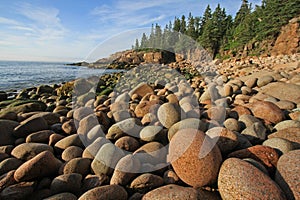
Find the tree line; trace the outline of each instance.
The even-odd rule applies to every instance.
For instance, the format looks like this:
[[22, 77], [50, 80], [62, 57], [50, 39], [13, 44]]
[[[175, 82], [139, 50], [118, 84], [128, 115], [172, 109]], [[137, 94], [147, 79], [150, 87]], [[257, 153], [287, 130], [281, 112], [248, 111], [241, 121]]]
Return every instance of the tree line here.
[[[220, 52], [230, 50], [233, 52], [237, 52], [250, 42], [256, 41], [260, 42], [266, 39], [274, 39], [279, 35], [281, 27], [294, 17], [300, 15], [300, 0], [262, 0], [261, 5], [256, 5], [254, 7], [246, 0], [242, 0], [241, 6], [234, 17], [226, 13], [226, 9], [221, 7], [219, 3], [213, 11], [210, 5], [207, 6], [203, 15], [204, 16], [194, 16], [190, 12], [187, 18], [184, 14], [180, 17], [175, 17], [174, 21], [165, 25], [163, 30], [159, 24], [152, 25], [151, 33], [148, 35], [144, 32], [140, 40], [136, 39], [135, 44], [132, 48], [139, 49], [144, 49], [150, 47], [160, 49], [168, 49], [175, 51], [179, 51], [191, 45], [191, 40], [195, 41], [210, 52], [215, 58]], [[189, 36], [185, 38], [183, 35]]]

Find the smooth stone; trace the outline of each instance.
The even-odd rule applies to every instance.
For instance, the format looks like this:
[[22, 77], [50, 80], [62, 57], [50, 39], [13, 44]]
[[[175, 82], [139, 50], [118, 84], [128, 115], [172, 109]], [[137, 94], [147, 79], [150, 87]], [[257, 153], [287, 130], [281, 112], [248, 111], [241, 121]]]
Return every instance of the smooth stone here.
[[166, 103], [162, 105], [159, 108], [157, 113], [158, 119], [163, 126], [167, 128], [169, 128], [174, 124], [183, 119], [184, 116], [181, 116], [180, 108], [171, 103]]
[[99, 174], [101, 175], [87, 175], [84, 179], [82, 184], [81, 193], [84, 193], [94, 188], [105, 185], [109, 184], [109, 177], [103, 174]]
[[2, 175], [6, 173], [7, 173], [12, 170], [16, 170], [20, 165], [22, 165], [23, 162], [15, 158], [8, 158], [4, 160], [0, 163], [0, 175]]
[[15, 170], [11, 170], [13, 171], [10, 171], [0, 176], [0, 191], [1, 191], [9, 186], [13, 185], [17, 183], [15, 179], [14, 180], [14, 176]]
[[253, 199], [255, 196], [255, 199], [273, 199], [284, 200], [286, 199], [284, 194], [277, 184], [268, 176], [257, 168], [249, 163], [245, 161], [235, 158], [229, 158], [224, 161], [220, 169], [218, 180], [218, 186], [220, 194], [223, 199]]
[[78, 122], [89, 115], [94, 113], [93, 109], [86, 107], [81, 107], [79, 108], [74, 110], [73, 116], [74, 120]]
[[256, 86], [257, 82], [257, 78], [250, 78], [248, 79], [244, 82], [247, 87], [252, 88]]
[[108, 186], [103, 186], [97, 187], [88, 191], [87, 192], [80, 196], [79, 200], [103, 200], [107, 199], [120, 200], [127, 200], [128, 196], [128, 195], [125, 189], [122, 187], [118, 185], [106, 185]]
[[101, 125], [99, 124], [97, 125], [90, 129], [90, 130], [87, 134], [86, 139], [87, 137], [87, 142], [86, 142], [85, 146], [87, 146], [86, 144], [90, 144], [90, 143], [95, 141], [97, 138], [101, 137], [105, 137], [105, 132], [104, 134], [105, 128]]
[[201, 131], [194, 129], [180, 129], [175, 135], [170, 142], [169, 149], [168, 162], [170, 162], [174, 170], [181, 180], [190, 185], [194, 187], [200, 187], [212, 184], [216, 182], [218, 174], [219, 168], [221, 165], [222, 160], [222, 156], [220, 151], [217, 145], [214, 145], [213, 141]]
[[261, 88], [261, 92], [263, 92], [263, 93], [274, 97], [281, 100], [287, 100], [296, 104], [300, 103], [300, 85], [298, 85], [290, 83], [278, 82], [273, 82], [275, 83], [271, 83]]
[[253, 159], [249, 158], [247, 158], [243, 159], [243, 160], [251, 164], [256, 167], [267, 175], [269, 176], [269, 174], [267, 170], [264, 165], [263, 165], [259, 162]]
[[205, 199], [218, 200], [221, 198], [217, 195], [212, 193], [213, 192], [208, 192], [200, 190], [190, 187], [185, 187], [173, 184], [169, 184], [150, 191], [143, 196], [142, 200], [151, 200], [155, 199], [164, 200], [194, 200]]
[[131, 99], [128, 93], [126, 92], [125, 92], [121, 94], [115, 99], [115, 102], [129, 102], [130, 98]]
[[96, 139], [92, 144], [88, 145], [84, 151], [83, 150], [82, 157], [84, 158], [88, 158], [93, 160], [96, 155], [101, 147], [105, 144], [108, 143], [110, 143], [110, 141], [103, 137], [100, 137]]
[[205, 133], [205, 134], [209, 136], [214, 144], [217, 144], [221, 152], [225, 154], [233, 150], [238, 144], [238, 139], [237, 135], [233, 132], [225, 128], [221, 127], [215, 127], [210, 129]]
[[113, 114], [113, 118], [115, 122], [119, 122], [129, 118], [132, 118], [132, 114], [131, 114], [130, 110], [121, 110], [119, 111], [114, 111]]
[[166, 171], [165, 171], [163, 176], [164, 182], [166, 185], [171, 184], [175, 184], [179, 182], [180, 180], [180, 179], [176, 173], [172, 170], [171, 169]]
[[147, 114], [149, 113], [153, 113], [155, 111], [155, 107], [156, 105], [160, 105], [162, 103], [158, 100], [154, 100], [150, 101], [142, 101], [136, 106], [138, 107], [136, 107], [134, 112], [135, 112], [136, 117], [143, 117]]
[[33, 200], [39, 200], [44, 199], [50, 196], [51, 196], [51, 190], [49, 189], [42, 189], [38, 190], [35, 190], [32, 194], [28, 196], [28, 199]]
[[66, 161], [70, 161], [72, 159], [81, 157], [83, 152], [83, 149], [79, 147], [75, 146], [70, 146], [64, 150], [61, 156], [62, 158], [62, 160]]
[[44, 151], [49, 151], [53, 153], [53, 148], [50, 146], [46, 144], [40, 143], [24, 143], [17, 146], [12, 150], [11, 155], [18, 159], [23, 160], [29, 160], [34, 157], [38, 154]]
[[0, 119], [3, 120], [9, 120], [16, 121], [18, 120], [18, 116], [17, 113], [13, 112], [8, 112], [10, 111], [6, 112], [0, 113]]
[[274, 79], [272, 76], [263, 76], [259, 78], [258, 78], [257, 82], [257, 86], [260, 87], [262, 87], [272, 82]]
[[224, 87], [224, 96], [231, 96], [233, 93], [233, 89], [231, 85], [230, 84], [226, 84]]
[[19, 123], [14, 121], [1, 119], [0, 122], [0, 128], [1, 132], [0, 137], [0, 146], [9, 145], [11, 145], [15, 143], [15, 139], [17, 139], [13, 136], [14, 130], [15, 128], [19, 126]]
[[300, 128], [300, 121], [289, 120], [285, 120], [285, 121], [280, 122], [274, 126], [274, 130], [275, 129], [278, 131], [289, 128]]
[[284, 115], [280, 108], [273, 103], [264, 101], [260, 101], [258, 102], [253, 103], [249, 105], [248, 105], [254, 116], [261, 119], [265, 120], [268, 122], [270, 122], [276, 124], [284, 120]]
[[140, 146], [139, 142], [138, 141], [138, 140], [133, 137], [129, 136], [125, 136], [120, 138], [115, 142], [115, 145], [121, 149], [122, 149], [129, 152], [133, 152], [139, 148]]
[[246, 149], [238, 150], [233, 152], [228, 155], [229, 158], [233, 157], [242, 159], [247, 158], [251, 158], [259, 162], [265, 166], [270, 174], [273, 174], [278, 162], [279, 156], [275, 149], [272, 148], [267, 146], [259, 145], [255, 145], [257, 146], [250, 147]]
[[238, 121], [240, 122], [243, 127], [244, 125], [244, 128], [249, 127], [250, 127], [255, 123], [260, 123], [262, 124], [260, 120], [255, 117], [251, 115], [247, 115], [248, 114], [244, 115], [241, 115], [243, 116], [239, 117]]
[[113, 144], [111, 143], [106, 143], [100, 148], [94, 159], [91, 164], [92, 171], [97, 175], [103, 174], [107, 175], [111, 175], [112, 174], [115, 167], [119, 160], [125, 155], [124, 152]]
[[37, 113], [31, 116], [30, 118], [32, 119], [41, 117], [44, 118], [44, 119], [50, 127], [52, 125], [60, 122], [60, 115], [52, 112], [40, 112], [38, 113]]
[[134, 156], [130, 154], [120, 159], [116, 166], [116, 167], [110, 181], [111, 186], [112, 185], [116, 184], [117, 185], [122, 185], [124, 186], [131, 182], [137, 175], [138, 171], [139, 172], [141, 165], [140, 161]]
[[33, 133], [32, 133], [26, 137], [26, 142], [29, 143], [46, 143], [46, 145], [49, 141], [49, 137], [53, 134], [54, 134], [54, 132], [50, 130], [42, 130], [44, 131], [40, 131]]
[[77, 194], [80, 192], [82, 178], [82, 174], [72, 173], [70, 174], [66, 174], [58, 176], [55, 178], [53, 180], [50, 187], [52, 194], [56, 194], [64, 192], [69, 192], [76, 195]]
[[151, 190], [161, 186], [164, 184], [164, 181], [162, 177], [153, 174], [147, 173], [146, 173], [139, 176], [132, 181], [130, 185], [130, 188], [137, 192], [141, 193], [145, 193]]
[[15, 180], [19, 181], [28, 181], [53, 175], [57, 173], [59, 168], [62, 164], [59, 160], [54, 157], [53, 153], [52, 153], [48, 151], [44, 151], [36, 156], [30, 160], [29, 160], [20, 166], [16, 171], [14, 175]]
[[191, 129], [196, 129], [200, 130], [204, 132], [207, 130], [207, 123], [204, 122], [204, 121], [194, 118], [189, 118], [178, 122], [171, 126], [168, 131], [168, 136], [169, 142], [177, 132], [182, 129], [193, 128]]
[[244, 135], [245, 135], [252, 144], [257, 144], [267, 139], [266, 129], [261, 123], [255, 122], [255, 123], [245, 129], [240, 133]]
[[53, 146], [59, 141], [64, 138], [66, 137], [60, 134], [54, 133], [55, 134], [51, 134], [49, 138], [49, 142], [48, 145]]
[[62, 124], [62, 129], [64, 132], [65, 133], [69, 135], [75, 134], [77, 130], [76, 125], [75, 127], [75, 123], [73, 119], [70, 120]]
[[[158, 142], [151, 142], [145, 144], [135, 151], [133, 154], [134, 155], [139, 159], [141, 163], [146, 164], [156, 165], [162, 163], [166, 163], [167, 150], [165, 146]], [[143, 169], [140, 170], [143, 171]]]
[[131, 96], [135, 94], [137, 94], [139, 96], [144, 97], [145, 95], [151, 93], [149, 94], [154, 94], [153, 88], [149, 85], [146, 83], [139, 83], [138, 85], [129, 92], [129, 96]]
[[3, 145], [5, 146], [0, 146], [0, 153], [4, 153], [10, 155], [12, 151], [14, 148], [14, 146], [12, 145]]
[[39, 117], [35, 118], [29, 118], [21, 122], [19, 126], [18, 126], [14, 129], [14, 133], [13, 133], [15, 137], [19, 138], [23, 137], [27, 137], [29, 134], [40, 131], [49, 129], [48, 128], [48, 125], [46, 121], [43, 117]]
[[300, 169], [300, 164], [299, 166], [300, 160], [300, 150], [294, 150], [296, 151], [291, 151], [281, 156], [277, 164], [277, 170], [275, 176], [275, 180], [279, 185], [285, 193], [287, 197], [287, 199], [300, 199], [300, 183], [299, 185], [300, 175], [299, 173]]
[[291, 112], [289, 115], [289, 116], [292, 120], [299, 121], [300, 121], [300, 111], [294, 111], [296, 112]]
[[76, 173], [80, 174], [84, 177], [90, 173], [90, 170], [91, 160], [87, 158], [74, 158], [66, 163], [63, 168], [63, 173], [66, 174]]
[[237, 119], [243, 115], [250, 115], [251, 113], [249, 109], [243, 106], [239, 105], [238, 105], [234, 107], [229, 114], [229, 118], [230, 117]]
[[159, 126], [145, 126], [140, 132], [140, 139], [147, 142], [158, 141], [163, 140], [165, 135], [165, 137], [167, 136], [164, 134], [163, 127]]
[[233, 118], [229, 118], [225, 120], [223, 124], [225, 128], [226, 128], [232, 131], [240, 131], [241, 127], [240, 123], [238, 122], [239, 121]]
[[288, 128], [276, 132], [269, 135], [268, 136], [269, 140], [271, 138], [282, 138], [290, 141], [293, 142], [294, 148], [300, 148], [300, 136], [299, 131], [300, 133], [300, 128]]
[[81, 138], [85, 138], [86, 140], [88, 132], [96, 126], [100, 124], [99, 123], [97, 116], [94, 114], [92, 114], [84, 118], [79, 122], [79, 126], [77, 132], [81, 137]]
[[63, 150], [64, 150], [68, 147], [73, 146], [77, 146], [82, 148], [84, 147], [80, 138], [78, 134], [73, 134], [75, 135], [72, 135], [65, 137], [57, 142], [54, 146], [55, 150], [60, 151], [58, 152], [63, 152]]
[[22, 182], [6, 187], [0, 194], [0, 196], [1, 200], [5, 200], [20, 199], [25, 199], [31, 195], [34, 191], [34, 187], [36, 183], [34, 182]]
[[281, 153], [279, 154], [284, 154], [289, 152], [290, 151], [294, 150], [294, 148], [293, 143], [285, 139], [279, 138], [272, 138], [265, 140], [262, 144], [262, 145], [271, 147], [279, 151]]
[[76, 200], [78, 199], [75, 195], [71, 193], [65, 192], [66, 193], [61, 193], [54, 195], [51, 196], [44, 199], [45, 200]]
[[138, 137], [141, 129], [142, 129], [142, 127], [141, 123], [138, 119], [134, 118], [130, 118], [125, 120], [124, 120], [113, 125], [108, 129], [108, 133], [106, 134], [106, 138], [112, 140], [116, 140], [126, 135], [132, 136], [134, 137]]
[[292, 102], [285, 100], [281, 100], [283, 101], [279, 101], [274, 104], [277, 105], [280, 109], [285, 110], [291, 110], [295, 108], [295, 104]]

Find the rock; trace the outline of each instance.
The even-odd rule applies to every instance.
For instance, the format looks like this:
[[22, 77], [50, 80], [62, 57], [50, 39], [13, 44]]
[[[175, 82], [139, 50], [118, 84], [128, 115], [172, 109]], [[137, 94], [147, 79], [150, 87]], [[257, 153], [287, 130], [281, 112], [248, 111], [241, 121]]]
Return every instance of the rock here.
[[[91, 130], [87, 133], [86, 137], [88, 142], [85, 142], [88, 144], [94, 141], [98, 138], [101, 137], [105, 137], [105, 132], [104, 134], [105, 128], [101, 125], [99, 124], [97, 125], [90, 129]], [[85, 145], [87, 146], [86, 143]]]
[[71, 135], [76, 133], [77, 129], [76, 127], [73, 119], [72, 119], [68, 121], [64, 123], [63, 122], [62, 129], [66, 134]]
[[120, 94], [115, 100], [115, 102], [129, 102], [130, 98], [129, 94], [127, 92]]
[[27, 137], [29, 134], [43, 130], [44, 130], [48, 129], [48, 125], [46, 121], [43, 117], [39, 117], [35, 118], [29, 118], [21, 122], [21, 124], [14, 129], [14, 136], [18, 138], [23, 137]]
[[12, 170], [16, 170], [23, 162], [15, 158], [8, 158], [4, 160], [0, 163], [0, 175], [2, 175], [6, 173], [7, 173]]
[[134, 138], [129, 136], [125, 136], [120, 138], [115, 142], [115, 146], [119, 147], [119, 148], [129, 152], [133, 152], [139, 148], [140, 146], [140, 145], [137, 139]]
[[[146, 144], [142, 146], [134, 152], [134, 155], [139, 159], [142, 164], [147, 164], [156, 165], [162, 163], [166, 163], [166, 161], [167, 149], [161, 143], [157, 142], [149, 142], [151, 143], [146, 143]], [[142, 168], [141, 171], [144, 171]]]
[[0, 101], [3, 101], [7, 100], [8, 96], [6, 92], [1, 91], [0, 94]]
[[110, 143], [110, 141], [103, 137], [100, 137], [96, 139], [93, 143], [86, 147], [87, 148], [83, 151], [82, 156], [84, 158], [94, 159], [94, 158], [98, 152], [99, 150], [104, 144], [109, 143]]
[[18, 115], [14, 112], [13, 112], [7, 111], [9, 112], [4, 112], [0, 113], [0, 119], [8, 120], [17, 121], [18, 119]]
[[300, 133], [300, 128], [288, 128], [276, 132], [269, 135], [268, 134], [268, 138], [282, 138], [290, 141], [293, 142], [294, 148], [300, 148], [300, 138], [299, 131]]
[[163, 186], [153, 190], [147, 193], [143, 196], [142, 200], [151, 200], [155, 199], [164, 200], [190, 200], [209, 199], [219, 199], [217, 198], [205, 198], [205, 196], [195, 189], [190, 187], [185, 187], [177, 185], [171, 184], [169, 185]]
[[29, 160], [20, 166], [16, 171], [14, 175], [15, 180], [19, 181], [28, 181], [33, 180], [38, 178], [42, 178], [46, 176], [50, 176], [55, 174], [59, 171], [58, 170], [62, 163], [57, 159], [56, 159], [52, 153], [48, 151], [44, 151], [36, 156], [30, 160]]
[[277, 166], [277, 170], [275, 176], [275, 180], [279, 185], [285, 193], [287, 197], [287, 199], [299, 199], [300, 197], [300, 186], [299, 184], [300, 176], [299, 172], [300, 168], [299, 164], [300, 160], [300, 150], [294, 150], [296, 151], [291, 151], [281, 156], [278, 162]]
[[165, 103], [159, 107], [157, 115], [160, 122], [164, 127], [169, 128], [174, 124], [181, 120], [184, 117], [182, 116], [181, 115], [180, 108], [171, 103]]
[[53, 148], [50, 146], [46, 144], [40, 143], [24, 143], [17, 146], [12, 150], [11, 155], [21, 160], [29, 160], [34, 157], [38, 154], [44, 151], [49, 151], [53, 153]]
[[92, 162], [91, 167], [93, 171], [96, 175], [104, 174], [107, 175], [111, 175], [118, 161], [124, 156], [124, 152], [118, 148], [114, 145], [110, 143], [105, 143], [100, 149]]
[[73, 116], [74, 120], [78, 122], [89, 115], [94, 113], [93, 109], [86, 107], [81, 107], [79, 108], [74, 110]]
[[44, 199], [45, 200], [76, 200], [78, 199], [74, 194], [65, 192], [66, 193], [60, 193], [49, 197]]
[[38, 113], [37, 113], [31, 116], [30, 118], [32, 119], [41, 117], [44, 118], [44, 119], [50, 127], [52, 125], [60, 122], [60, 115], [52, 112], [40, 112]]
[[142, 97], [149, 93], [152, 94], [154, 94], [154, 92], [151, 86], [146, 83], [141, 83], [139, 84], [129, 92], [129, 96], [132, 96], [133, 94], [137, 94], [137, 95]]
[[257, 199], [279, 199], [285, 200], [285, 195], [274, 181], [268, 176], [255, 167], [245, 161], [235, 158], [229, 158], [223, 162], [219, 173], [218, 182], [218, 186], [222, 199], [251, 199], [254, 197]]
[[106, 185], [108, 186], [103, 186], [97, 187], [88, 191], [81, 196], [80, 196], [79, 200], [103, 200], [107, 199], [122, 200], [127, 200], [128, 196], [128, 195], [125, 189], [122, 187], [118, 185]]
[[50, 196], [51, 196], [51, 190], [49, 189], [42, 189], [38, 190], [35, 190], [29, 197], [28, 195], [28, 199], [33, 200], [37, 200], [44, 199]]
[[103, 174], [99, 174], [101, 175], [90, 175], [86, 176], [84, 180], [83, 179], [82, 190], [81, 188], [82, 193], [88, 192], [87, 191], [97, 187], [105, 185], [109, 183], [109, 177]]
[[268, 146], [273, 148], [277, 150], [278, 152], [279, 150], [280, 155], [287, 153], [290, 151], [294, 150], [294, 148], [293, 143], [285, 139], [279, 138], [271, 138], [263, 142], [263, 143], [264, 146]]
[[9, 186], [3, 190], [0, 194], [0, 198], [3, 200], [8, 200], [17, 199], [15, 200], [21, 199], [25, 199], [34, 192], [34, 190], [35, 182], [22, 182], [17, 184]]
[[166, 141], [167, 139], [167, 137], [161, 126], [146, 126], [141, 130], [140, 135], [141, 140], [148, 142], [157, 141]]
[[251, 115], [245, 114], [246, 115], [242, 115], [241, 118], [240, 116], [238, 120], [243, 128], [245, 128], [253, 126], [254, 123], [260, 123], [262, 125], [261, 121], [255, 117]]
[[20, 124], [17, 122], [9, 120], [5, 120], [1, 119], [0, 122], [0, 128], [1, 132], [0, 137], [0, 146], [9, 145], [14, 144], [15, 143], [15, 139], [13, 135], [14, 129]]
[[50, 189], [51, 189], [52, 194], [56, 194], [64, 192], [69, 192], [76, 195], [77, 194], [80, 192], [82, 178], [82, 174], [72, 173], [71, 174], [67, 174], [61, 175], [53, 179]]
[[11, 154], [12, 149], [13, 151], [14, 146], [12, 145], [7, 145], [3, 146], [0, 146], [0, 153]]
[[279, 156], [275, 149], [272, 148], [267, 146], [259, 145], [255, 145], [257, 146], [249, 147], [249, 148], [236, 151], [229, 154], [228, 157], [233, 157], [242, 159], [247, 158], [251, 158], [259, 162], [265, 166], [270, 173], [271, 174], [273, 174], [277, 164], [279, 157]]
[[106, 138], [112, 140], [110, 139], [116, 140], [126, 135], [129, 135], [134, 137], [138, 137], [141, 129], [143, 129], [139, 120], [135, 118], [130, 118], [125, 120], [124, 120], [113, 125], [108, 129], [108, 134], [107, 132]]
[[163, 179], [159, 176], [153, 174], [147, 173], [146, 173], [139, 176], [132, 181], [130, 185], [130, 188], [137, 192], [144, 193], [145, 193], [151, 190], [163, 185], [164, 183]]
[[14, 180], [14, 176], [15, 170], [13, 170], [9, 172], [0, 176], [0, 192], [4, 189], [11, 185], [13, 185], [17, 183], [15, 179]]
[[186, 183], [194, 187], [201, 187], [205, 185], [213, 184], [217, 179], [219, 168], [222, 161], [222, 157], [219, 148], [215, 145], [213, 143], [208, 136], [206, 138], [204, 133], [198, 130], [194, 129], [180, 129], [175, 135], [172, 139], [169, 146], [169, 155], [168, 160], [172, 165], [177, 175]]
[[32, 102], [28, 103], [24, 103], [29, 101], [26, 101], [22, 102], [16, 102], [21, 104], [17, 105], [12, 105], [12, 104], [7, 107], [8, 108], [3, 109], [0, 113], [0, 115], [4, 115], [10, 112], [19, 113], [27, 113], [32, 112], [41, 111], [45, 110], [47, 106], [43, 103], [39, 101]]
[[83, 152], [82, 148], [75, 146], [71, 146], [67, 147], [63, 152], [62, 155], [62, 159], [65, 161], [70, 161], [72, 159], [81, 157]]
[[261, 92], [263, 92], [263, 93], [274, 97], [281, 100], [287, 100], [296, 104], [300, 103], [300, 86], [295, 84], [290, 83], [278, 82], [273, 82], [275, 83], [271, 83], [261, 88]]
[[253, 144], [258, 144], [263, 141], [267, 138], [266, 129], [261, 123], [257, 122], [255, 122], [255, 123], [243, 130], [241, 134], [245, 135], [249, 141]]
[[214, 144], [217, 144], [221, 152], [225, 154], [233, 150], [238, 144], [238, 139], [237, 135], [233, 132], [225, 128], [221, 127], [215, 127], [210, 129], [205, 133], [205, 134], [209, 136]]
[[168, 131], [168, 138], [170, 142], [172, 138], [179, 130], [189, 128], [196, 129], [200, 130], [204, 132], [207, 130], [207, 125], [204, 121], [194, 118], [189, 118], [178, 122], [170, 127]]
[[258, 101], [260, 102], [256, 102], [249, 105], [250, 110], [251, 110], [255, 117], [262, 119], [263, 119], [268, 122], [270, 122], [276, 124], [280, 122], [284, 119], [284, 115], [282, 111], [274, 103], [263, 101]]
[[275, 125], [274, 128], [275, 129], [278, 131], [289, 128], [300, 128], [300, 121], [288, 120], [284, 120], [286, 121], [283, 121]]
[[239, 121], [233, 118], [229, 118], [225, 120], [223, 124], [224, 124], [224, 127], [232, 131], [238, 131], [236, 132], [240, 131], [241, 127], [240, 123], [238, 122]]
[[243, 115], [250, 115], [251, 113], [249, 109], [243, 106], [238, 105], [234, 107], [229, 114], [230, 117], [237, 119]]
[[90, 173], [90, 168], [91, 160], [87, 158], [74, 158], [66, 163], [63, 169], [63, 173], [66, 174], [76, 173], [80, 174], [84, 177]]
[[245, 81], [245, 85], [250, 88], [252, 88], [256, 86], [257, 82], [258, 79], [256, 78], [250, 78]]
[[114, 122], [119, 122], [129, 118], [132, 118], [132, 112], [131, 114], [130, 110], [122, 110], [118, 111], [114, 111], [113, 114], [113, 119], [116, 121]]
[[54, 146], [56, 143], [66, 137], [64, 136], [63, 135], [54, 133], [55, 134], [50, 135], [49, 139], [49, 143], [47, 143], [51, 146]]
[[247, 158], [243, 159], [243, 160], [249, 163], [257, 168], [263, 172], [267, 175], [269, 176], [269, 174], [267, 170], [264, 165], [263, 165], [259, 162], [251, 158]]
[[110, 181], [111, 186], [112, 185], [114, 184], [119, 185], [126, 185], [132, 181], [132, 179], [136, 177], [138, 172], [139, 172], [141, 165], [140, 161], [132, 155], [130, 154], [120, 159], [116, 166], [116, 167]]
[[46, 145], [49, 141], [49, 139], [50, 135], [54, 134], [54, 132], [50, 130], [42, 130], [44, 131], [40, 131], [33, 133], [32, 133], [26, 137], [26, 142], [29, 143], [46, 143]]
[[291, 110], [295, 108], [295, 104], [292, 102], [285, 100], [281, 100], [283, 101], [279, 101], [274, 104], [277, 105], [280, 109], [285, 110]]
[[260, 87], [262, 87], [272, 82], [274, 79], [272, 76], [263, 76], [259, 78], [258, 78], [257, 82], [257, 86]]
[[136, 106], [138, 107], [136, 107], [134, 112], [135, 112], [136, 117], [143, 117], [147, 114], [152, 112], [155, 111], [155, 105], [159, 105], [162, 103], [158, 100], [154, 100], [150, 101], [142, 101]]
[[231, 96], [233, 93], [233, 89], [230, 84], [226, 84], [224, 87], [224, 96], [226, 97], [227, 96]]
[[54, 147], [57, 151], [61, 151], [61, 152], [67, 148], [68, 147], [73, 146], [84, 147], [80, 138], [78, 134], [73, 134], [75, 135], [71, 135], [60, 140], [54, 145]]
[[79, 126], [77, 132], [81, 137], [82, 138], [87, 139], [87, 141], [89, 141], [87, 137], [87, 135], [91, 129], [92, 129], [96, 126], [100, 124], [99, 123], [96, 115], [94, 114], [92, 114], [84, 118], [79, 122]]
[[45, 93], [52, 94], [54, 90], [55, 89], [47, 85], [42, 85], [38, 87], [37, 88], [36, 94], [41, 94]]

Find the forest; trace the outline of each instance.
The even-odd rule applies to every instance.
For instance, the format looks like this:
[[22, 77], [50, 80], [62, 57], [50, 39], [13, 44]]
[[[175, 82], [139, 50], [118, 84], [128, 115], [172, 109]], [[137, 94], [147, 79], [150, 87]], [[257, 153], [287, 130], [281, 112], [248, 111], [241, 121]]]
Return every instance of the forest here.
[[208, 4], [203, 15], [204, 16], [193, 16], [191, 12], [187, 16], [175, 17], [174, 21], [167, 24], [162, 29], [162, 26], [158, 24], [152, 25], [151, 33], [148, 36], [145, 32], [140, 39], [136, 39], [133, 48], [138, 50], [145, 49], [150, 47], [156, 49], [168, 49], [174, 51], [178, 51], [190, 44], [183, 35], [187, 36], [207, 50], [215, 57], [220, 57], [222, 52], [231, 51], [233, 56], [251, 42], [260, 42], [266, 40], [274, 40], [279, 35], [281, 27], [287, 24], [292, 18], [300, 15], [300, 0], [262, 0], [261, 4], [254, 6], [246, 0], [242, 0], [241, 5], [235, 16], [229, 15], [226, 13], [226, 9], [221, 7], [219, 3], [214, 10]]

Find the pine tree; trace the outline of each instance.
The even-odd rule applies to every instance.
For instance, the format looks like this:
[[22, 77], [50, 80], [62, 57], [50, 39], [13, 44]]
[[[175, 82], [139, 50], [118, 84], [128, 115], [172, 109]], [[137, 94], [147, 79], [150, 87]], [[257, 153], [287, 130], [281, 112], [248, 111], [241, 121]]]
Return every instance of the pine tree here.
[[234, 20], [234, 27], [236, 27], [245, 20], [246, 16], [250, 14], [251, 12], [250, 6], [249, 5], [248, 0], [242, 0], [242, 4], [239, 10], [236, 15], [235, 19]]
[[180, 18], [179, 20], [177, 17], [175, 17], [173, 29], [173, 31], [180, 32], [181, 24]]
[[157, 23], [155, 26], [155, 31], [154, 44], [154, 48], [161, 49], [162, 43], [162, 32], [161, 28]]
[[196, 38], [197, 40], [197, 35], [195, 27], [195, 20], [191, 13], [189, 13], [188, 22], [187, 31], [186, 29], [186, 34], [195, 40]]
[[140, 48], [139, 41], [140, 40], [136, 39], [134, 49], [138, 50]]
[[180, 23], [180, 31], [179, 32], [183, 34], [187, 33], [186, 32], [186, 20], [184, 15], [182, 15]]
[[202, 18], [201, 23], [199, 34], [200, 35], [202, 35], [204, 30], [204, 28], [206, 24], [212, 17], [212, 11], [210, 7], [210, 5], [208, 5], [204, 13]]
[[147, 48], [147, 41], [148, 43], [147, 39], [148, 40], [146, 35], [144, 32], [141, 39], [141, 43], [140, 47], [141, 49], [146, 48]]

